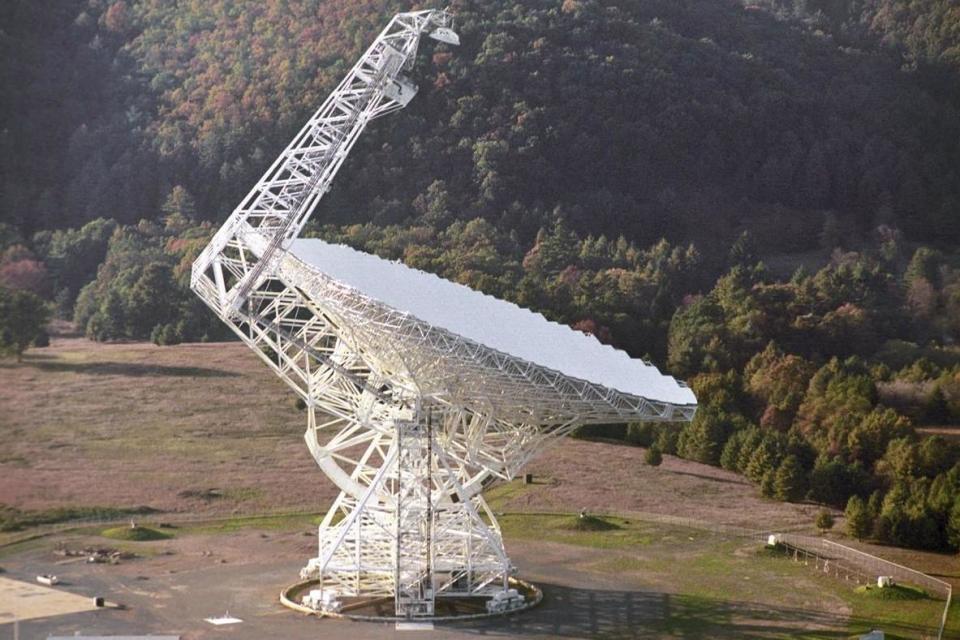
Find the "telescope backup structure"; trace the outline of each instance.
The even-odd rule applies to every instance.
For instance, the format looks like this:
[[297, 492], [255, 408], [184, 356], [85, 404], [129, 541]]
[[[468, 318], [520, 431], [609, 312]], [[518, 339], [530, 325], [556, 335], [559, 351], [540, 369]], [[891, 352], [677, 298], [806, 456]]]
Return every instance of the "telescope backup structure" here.
[[521, 601], [508, 590], [512, 568], [496, 522], [480, 493], [491, 481], [512, 479], [529, 459], [580, 424], [646, 420], [690, 421], [697, 403], [691, 390], [648, 364], [535, 313], [414, 269], [342, 246], [296, 238], [367, 122], [406, 106], [417, 89], [402, 73], [412, 65], [422, 33], [449, 44], [458, 44], [448, 12], [431, 10], [398, 14], [242, 202], [193, 264], [192, 289], [305, 401], [307, 416], [306, 444], [319, 466], [341, 491], [319, 527], [319, 552], [300, 573], [317, 584], [306, 601], [321, 613], [336, 613], [345, 598], [393, 597], [397, 617], [432, 617], [438, 597], [484, 597], [490, 612], [509, 610]]

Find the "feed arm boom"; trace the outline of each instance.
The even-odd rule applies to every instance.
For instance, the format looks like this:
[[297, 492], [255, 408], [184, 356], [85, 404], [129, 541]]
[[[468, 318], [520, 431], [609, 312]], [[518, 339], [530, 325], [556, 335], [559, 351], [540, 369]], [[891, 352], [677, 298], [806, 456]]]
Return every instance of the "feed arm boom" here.
[[275, 262], [290, 241], [296, 238], [330, 185], [341, 165], [369, 121], [405, 107], [416, 93], [417, 87], [402, 73], [412, 67], [422, 33], [449, 44], [459, 44], [458, 36], [452, 30], [452, 18], [447, 11], [427, 10], [397, 14], [230, 216], [193, 264], [190, 286], [221, 318], [230, 322], [257, 323], [256, 310], [250, 302], [251, 294], [275, 269]]

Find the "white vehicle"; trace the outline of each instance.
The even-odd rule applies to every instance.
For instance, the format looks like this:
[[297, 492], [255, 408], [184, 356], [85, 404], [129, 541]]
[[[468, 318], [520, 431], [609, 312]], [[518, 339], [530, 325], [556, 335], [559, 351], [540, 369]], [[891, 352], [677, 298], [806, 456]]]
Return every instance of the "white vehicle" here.
[[36, 577], [37, 582], [44, 585], [51, 586], [55, 585], [59, 583], [59, 579], [56, 575], [46, 574], [41, 574]]

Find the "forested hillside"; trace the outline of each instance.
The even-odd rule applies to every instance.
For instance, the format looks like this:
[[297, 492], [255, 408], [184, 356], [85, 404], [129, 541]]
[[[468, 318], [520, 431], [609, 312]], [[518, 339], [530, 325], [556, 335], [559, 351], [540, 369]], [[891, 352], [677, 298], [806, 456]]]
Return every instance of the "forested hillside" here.
[[[646, 245], [660, 238], [731, 240], [748, 228], [765, 250], [797, 251], [816, 247], [824, 224], [835, 219], [845, 235], [854, 236], [882, 223], [895, 225], [913, 239], [957, 241], [960, 231], [954, 213], [960, 188], [960, 118], [956, 107], [886, 56], [845, 49], [831, 38], [729, 2], [648, 0], [619, 3], [569, 0], [516, 3], [495, 0], [455, 4], [464, 45], [456, 51], [426, 47], [418, 78], [423, 91], [409, 111], [374, 128], [319, 216], [326, 221], [399, 223], [419, 214], [412, 203], [438, 181], [449, 194], [456, 219], [482, 217], [530, 238], [559, 211], [578, 232], [620, 234]], [[78, 225], [98, 216], [129, 222], [155, 217], [172, 186], [182, 185], [196, 198], [201, 219], [222, 219], [399, 2], [212, 2], [16, 0], [2, 7], [2, 81], [12, 89], [0, 112], [4, 169], [3, 217], [29, 230]]]
[[[689, 380], [702, 400], [698, 417], [686, 428], [612, 427], [601, 433], [743, 472], [773, 498], [853, 505], [858, 536], [929, 548], [960, 547], [960, 449], [942, 438], [916, 431], [960, 424], [960, 108], [957, 9], [945, 0], [749, 0], [530, 0], [456, 0], [461, 48], [425, 42], [416, 73], [421, 92], [407, 110], [373, 124], [358, 144], [308, 230], [433, 272], [543, 312]], [[187, 289], [190, 263], [219, 221], [227, 215], [394, 11], [412, 6], [401, 1], [263, 0], [13, 0], [0, 5], [0, 284], [32, 293], [95, 340], [151, 339], [160, 344], [226, 338], [223, 328]]]
[[[950, 0], [743, 0], [747, 6], [767, 7], [783, 17], [796, 17], [827, 30], [846, 41], [867, 47], [879, 47], [898, 57], [910, 66], [936, 67], [940, 65], [954, 69], [960, 68], [960, 5]], [[944, 79], [949, 83], [949, 77], [945, 75]]]

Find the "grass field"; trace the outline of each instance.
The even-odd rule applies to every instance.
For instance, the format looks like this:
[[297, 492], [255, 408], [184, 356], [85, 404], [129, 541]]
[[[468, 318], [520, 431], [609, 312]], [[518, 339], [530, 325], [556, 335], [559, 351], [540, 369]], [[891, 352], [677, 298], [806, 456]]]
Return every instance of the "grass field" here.
[[[507, 514], [499, 517], [507, 546], [520, 545], [546, 557], [543, 562], [565, 566], [575, 574], [575, 581], [611, 580], [619, 587], [618, 598], [652, 598], [669, 613], [643, 619], [640, 629], [620, 628], [614, 616], [596, 637], [632, 637], [633, 631], [664, 638], [697, 637], [735, 638], [744, 637], [847, 638], [875, 627], [883, 628], [890, 638], [919, 639], [932, 636], [944, 603], [914, 591], [896, 590], [910, 597], [890, 599], [893, 592], [859, 591], [855, 585], [829, 577], [778, 552], [765, 549], [758, 543], [685, 527], [612, 516], [596, 518], [612, 528], [578, 527], [576, 514]], [[83, 527], [56, 540], [69, 546], [96, 545], [96, 538], [120, 541], [119, 548], [137, 553], [148, 564], [154, 557], [189, 556], [192, 550], [223, 544], [212, 540], [225, 540], [241, 557], [251, 553], [266, 536], [296, 535], [310, 546], [318, 517], [310, 513], [266, 516], [237, 516], [159, 528], [159, 522], [143, 519], [134, 530], [127, 525], [105, 529]], [[9, 557], [53, 547], [54, 539], [39, 539], [2, 550], [1, 556]], [[532, 489], [513, 482], [500, 492], [514, 496]], [[161, 534], [132, 536], [131, 531]], [[611, 597], [607, 590], [590, 597]], [[150, 572], [148, 567], [138, 566], [136, 573]], [[955, 618], [949, 632], [957, 633]], [[635, 605], [650, 606], [639, 599]]]
[[[317, 469], [302, 441], [305, 415], [294, 407], [292, 393], [241, 343], [198, 344], [163, 347], [141, 343], [99, 344], [78, 338], [55, 337], [50, 348], [28, 350], [23, 363], [0, 361], [0, 433], [4, 446], [0, 452], [0, 503], [16, 507], [29, 514], [64, 507], [151, 507], [159, 510], [207, 514], [254, 514], [268, 510], [314, 511], [334, 498], [334, 488]], [[771, 525], [811, 525], [817, 508], [762, 500], [753, 486], [731, 472], [667, 456], [659, 469], [643, 464], [643, 449], [566, 439], [532, 462], [529, 469], [538, 477], [537, 491], [521, 494], [507, 507], [518, 510], [577, 510], [603, 503], [612, 510], [696, 514], [706, 519], [745, 523], [759, 518]], [[582, 463], [587, 459], [604, 459], [603, 467], [587, 473]]]
[[[702, 530], [633, 518], [613, 516], [589, 516], [611, 527], [576, 527], [579, 516], [570, 514], [508, 512], [497, 515], [505, 539], [553, 542], [604, 551], [603, 556], [588, 567], [608, 574], [629, 575], [676, 594], [675, 605], [684, 612], [656, 628], [666, 637], [679, 636], [711, 628], [738, 628], [740, 605], [749, 604], [759, 616], [767, 606], [791, 612], [784, 621], [766, 620], [766, 629], [810, 616], [808, 625], [825, 627], [803, 633], [791, 628], [790, 637], [834, 638], [863, 633], [874, 626], [886, 630], [889, 638], [933, 638], [945, 603], [908, 587], [880, 592], [822, 575], [815, 568], [794, 562], [780, 551], [765, 550], [756, 544]], [[517, 481], [493, 488], [486, 496], [493, 510], [500, 511], [537, 488]], [[944, 638], [960, 637], [960, 606], [954, 602]], [[951, 556], [937, 573], [956, 571], [957, 559]], [[916, 551], [898, 550], [902, 556], [915, 557]], [[920, 554], [930, 563], [932, 554]]]
[[[606, 519], [618, 528], [604, 531], [578, 530], [570, 526], [571, 515], [509, 514], [500, 519], [505, 539], [539, 540], [585, 547], [605, 552], [588, 565], [591, 570], [635, 578], [642, 586], [674, 594], [675, 616], [650, 624], [665, 637], [722, 628], [741, 628], [756, 624], [771, 631], [781, 624], [790, 629], [790, 637], [833, 638], [869, 631], [872, 627], [884, 628], [888, 638], [929, 638], [935, 634], [944, 602], [908, 588], [895, 589], [897, 599], [875, 589], [858, 591], [855, 584], [824, 575], [778, 551], [767, 550], [758, 543], [720, 536], [699, 530], [613, 517]], [[799, 619], [810, 627], [803, 632], [793, 627]], [[948, 631], [960, 634], [960, 627], [954, 619]], [[774, 611], [780, 611], [783, 619], [773, 619]]]
[[314, 506], [332, 499], [333, 489], [323, 479], [302, 443], [303, 417], [280, 382], [241, 345], [196, 345], [162, 348], [147, 344], [96, 344], [80, 339], [56, 339], [49, 349], [29, 351], [22, 364], [0, 361], [0, 435], [4, 443], [0, 468], [6, 480], [0, 484], [0, 502], [31, 512], [65, 506], [146, 506], [161, 510], [214, 513]]
[[132, 527], [128, 525], [113, 527], [102, 530], [100, 535], [104, 537], [116, 540], [138, 542], [165, 540], [172, 538], [173, 534], [153, 527], [141, 526]]
[[[146, 344], [96, 344], [80, 339], [56, 338], [50, 348], [30, 351], [22, 364], [0, 361], [0, 478], [0, 525], [29, 538], [35, 527], [103, 513], [135, 516], [143, 531], [149, 527], [172, 538], [152, 541], [129, 540], [129, 526], [104, 539], [105, 525], [78, 532], [89, 541], [130, 549], [148, 559], [160, 549], [203, 545], [215, 537], [233, 541], [287, 535], [300, 558], [314, 546], [317, 515], [334, 497], [333, 487], [316, 468], [302, 441], [303, 414], [294, 407], [291, 393], [241, 344], [158, 346]], [[623, 514], [651, 513], [745, 526], [811, 528], [816, 506], [779, 503], [760, 499], [756, 488], [733, 473], [667, 456], [661, 468], [644, 465], [642, 448], [564, 439], [531, 464], [535, 484], [509, 483], [494, 487], [485, 494], [498, 516], [508, 545], [554, 544], [560, 568], [576, 555], [575, 570], [652, 593], [668, 594], [669, 615], [645, 622], [661, 637], [683, 637], [692, 629], [721, 628], [720, 637], [776, 637], [778, 629], [793, 637], [844, 638], [878, 623], [899, 629], [899, 637], [921, 638], [939, 616], [940, 602], [924, 599], [891, 602], [855, 592], [852, 585], [826, 578], [784, 558], [762, 554], [744, 542]], [[960, 583], [957, 558], [896, 549], [868, 547], [868, 551]], [[37, 551], [50, 541], [32, 539], [0, 550], [4, 558]], [[609, 513], [586, 526], [574, 514], [582, 508], [593, 514]], [[951, 632], [960, 639], [960, 615], [951, 616]], [[171, 529], [156, 526], [166, 520], [176, 524]], [[291, 515], [260, 515], [287, 510]]]

